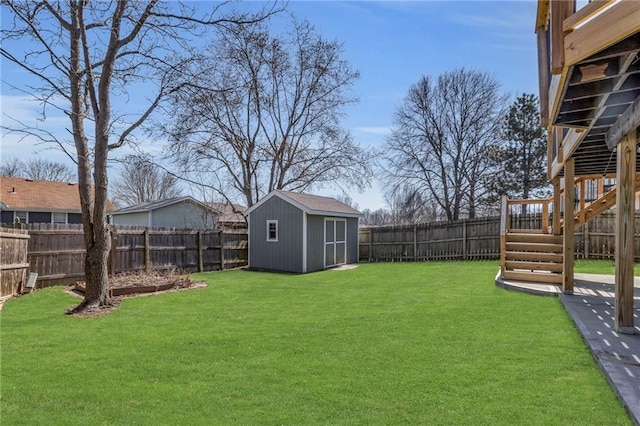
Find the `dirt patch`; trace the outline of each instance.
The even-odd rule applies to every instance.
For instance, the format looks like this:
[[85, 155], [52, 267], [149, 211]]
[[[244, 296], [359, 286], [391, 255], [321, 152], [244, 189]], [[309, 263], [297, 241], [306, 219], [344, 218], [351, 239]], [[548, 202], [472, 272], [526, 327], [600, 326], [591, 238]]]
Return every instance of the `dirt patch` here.
[[[146, 296], [174, 291], [180, 291], [206, 287], [206, 283], [202, 281], [193, 281], [188, 276], [175, 271], [161, 273], [155, 272], [145, 272], [123, 273], [109, 278], [110, 304], [106, 306], [91, 306], [79, 313], [74, 313], [73, 316], [90, 317], [106, 315], [116, 309], [125, 298]], [[85, 282], [77, 282], [76, 284], [66, 287], [65, 291], [79, 297], [84, 297]]]

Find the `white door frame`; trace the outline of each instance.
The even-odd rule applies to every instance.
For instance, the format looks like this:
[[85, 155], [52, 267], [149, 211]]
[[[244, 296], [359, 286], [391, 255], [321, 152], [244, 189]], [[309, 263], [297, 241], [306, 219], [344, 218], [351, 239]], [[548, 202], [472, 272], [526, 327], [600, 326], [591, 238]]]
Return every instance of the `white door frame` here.
[[[325, 269], [331, 267], [339, 265], [346, 264], [347, 260], [347, 220], [344, 218], [324, 217], [323, 240], [323, 244], [324, 248], [323, 253], [323, 264]], [[344, 243], [344, 262], [340, 263], [336, 263], [337, 255], [337, 247], [336, 249], [338, 243]], [[337, 225], [338, 221], [344, 223], [344, 240], [337, 241]], [[333, 221], [333, 241], [329, 242], [327, 240], [327, 222]], [[333, 250], [333, 257], [334, 263], [330, 265], [327, 265], [327, 250]]]

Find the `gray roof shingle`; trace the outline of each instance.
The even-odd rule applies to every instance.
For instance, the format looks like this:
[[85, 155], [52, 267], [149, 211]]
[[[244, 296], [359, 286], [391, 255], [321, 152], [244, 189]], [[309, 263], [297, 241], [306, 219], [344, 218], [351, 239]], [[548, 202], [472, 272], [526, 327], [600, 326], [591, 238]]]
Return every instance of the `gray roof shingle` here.
[[322, 196], [299, 193], [280, 190], [277, 190], [278, 193], [300, 204], [305, 207], [310, 211], [315, 212], [326, 212], [353, 215], [362, 215], [359, 211], [339, 201], [334, 198]]

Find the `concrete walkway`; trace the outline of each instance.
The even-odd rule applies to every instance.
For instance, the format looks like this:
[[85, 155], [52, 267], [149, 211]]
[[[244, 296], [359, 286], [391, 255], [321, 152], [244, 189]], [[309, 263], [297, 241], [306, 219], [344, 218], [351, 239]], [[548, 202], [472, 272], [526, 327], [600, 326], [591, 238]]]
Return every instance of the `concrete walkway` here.
[[558, 296], [587, 344], [594, 358], [602, 370], [606, 378], [635, 423], [640, 426], [640, 279], [636, 277], [634, 299], [635, 335], [618, 334], [614, 329], [614, 310], [615, 298], [614, 277], [609, 275], [575, 274], [574, 295], [564, 295], [559, 286], [530, 283], [518, 283], [496, 279], [496, 285], [507, 289], [541, 295]]

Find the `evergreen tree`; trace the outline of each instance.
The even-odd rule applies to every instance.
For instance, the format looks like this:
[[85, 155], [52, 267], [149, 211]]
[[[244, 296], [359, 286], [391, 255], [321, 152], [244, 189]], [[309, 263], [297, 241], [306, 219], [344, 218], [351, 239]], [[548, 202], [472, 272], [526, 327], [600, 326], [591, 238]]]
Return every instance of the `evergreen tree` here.
[[546, 170], [547, 160], [547, 134], [545, 129], [539, 125], [539, 102], [537, 96], [530, 94], [522, 94], [512, 104], [505, 118], [501, 131], [502, 146], [493, 152], [499, 172], [494, 175], [495, 179], [492, 185], [496, 195], [506, 195], [512, 198], [523, 198], [536, 197], [548, 195], [548, 186]]

